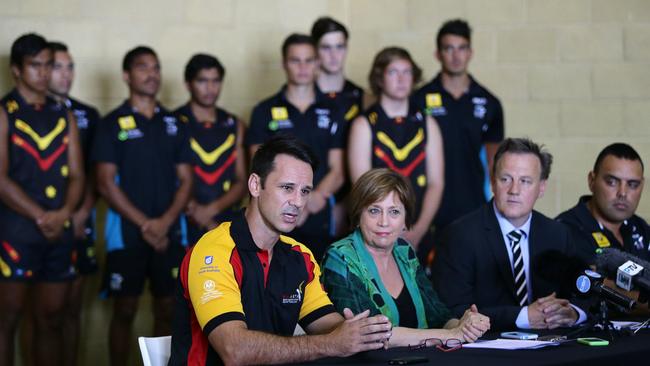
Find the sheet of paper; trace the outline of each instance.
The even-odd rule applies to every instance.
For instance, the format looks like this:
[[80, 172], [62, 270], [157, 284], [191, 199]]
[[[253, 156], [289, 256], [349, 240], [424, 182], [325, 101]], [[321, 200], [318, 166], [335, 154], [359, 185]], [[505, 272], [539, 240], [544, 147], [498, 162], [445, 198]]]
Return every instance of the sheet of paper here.
[[544, 341], [528, 340], [523, 340], [503, 339], [492, 340], [478, 341], [474, 343], [463, 344], [463, 348], [475, 348], [498, 349], [507, 350], [530, 349], [535, 349], [550, 346], [556, 346], [560, 344], [557, 342]]

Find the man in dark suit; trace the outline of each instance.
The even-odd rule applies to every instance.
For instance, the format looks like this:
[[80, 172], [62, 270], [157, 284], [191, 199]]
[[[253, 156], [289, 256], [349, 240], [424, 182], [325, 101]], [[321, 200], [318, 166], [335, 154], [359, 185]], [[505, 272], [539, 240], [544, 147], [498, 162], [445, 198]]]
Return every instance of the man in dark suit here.
[[563, 297], [569, 293], [561, 280], [569, 270], [569, 265], [574, 250], [570, 243], [567, 229], [533, 209], [535, 203], [544, 193], [553, 157], [538, 145], [527, 139], [506, 139], [499, 147], [495, 155], [492, 180], [493, 200], [477, 210], [461, 218], [448, 227], [436, 256], [433, 269], [434, 283], [440, 297], [457, 315], [473, 303], [490, 318], [494, 328], [553, 328], [572, 325], [585, 320], [586, 314]]

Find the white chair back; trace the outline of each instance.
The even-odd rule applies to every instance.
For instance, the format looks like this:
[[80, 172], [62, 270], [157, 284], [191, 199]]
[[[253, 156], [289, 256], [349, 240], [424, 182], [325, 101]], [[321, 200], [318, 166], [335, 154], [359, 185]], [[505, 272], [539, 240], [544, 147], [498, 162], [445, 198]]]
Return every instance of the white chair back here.
[[144, 366], [166, 366], [169, 360], [171, 352], [171, 336], [163, 336], [161, 337], [139, 337], [138, 341], [143, 361]]

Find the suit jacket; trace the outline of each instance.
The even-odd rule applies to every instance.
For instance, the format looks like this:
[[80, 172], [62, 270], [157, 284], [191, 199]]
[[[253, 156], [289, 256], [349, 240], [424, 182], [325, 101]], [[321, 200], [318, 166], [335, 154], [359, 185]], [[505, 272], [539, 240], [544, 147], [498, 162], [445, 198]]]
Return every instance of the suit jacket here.
[[[517, 303], [513, 276], [506, 246], [491, 202], [453, 223], [443, 234], [442, 241], [436, 253], [433, 269], [434, 285], [442, 301], [448, 305], [454, 315], [459, 317], [472, 304], [476, 304], [480, 312], [490, 317], [492, 329], [514, 328], [521, 307]], [[529, 235], [529, 269], [532, 292], [529, 297], [532, 301], [550, 294], [555, 291], [558, 297], [569, 298], [574, 277], [571, 275], [574, 252], [569, 233], [565, 226], [548, 218], [540, 213], [533, 211]]]

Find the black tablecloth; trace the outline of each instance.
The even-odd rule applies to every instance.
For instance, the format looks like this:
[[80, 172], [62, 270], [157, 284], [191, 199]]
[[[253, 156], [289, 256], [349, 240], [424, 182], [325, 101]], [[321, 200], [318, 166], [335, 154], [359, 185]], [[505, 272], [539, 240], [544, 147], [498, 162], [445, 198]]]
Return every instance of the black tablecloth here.
[[[650, 330], [643, 329], [633, 336], [615, 333], [613, 342], [605, 331], [584, 333], [580, 337], [599, 337], [610, 341], [609, 346], [586, 346], [573, 341], [565, 342], [558, 346], [529, 350], [503, 350], [462, 348], [451, 352], [443, 352], [434, 348], [411, 350], [407, 348], [400, 348], [367, 352], [346, 358], [326, 358], [309, 364], [314, 365], [388, 365], [389, 360], [396, 358], [412, 356], [425, 356], [429, 361], [425, 364], [441, 366], [448, 365], [523, 365], [527, 366], [540, 365], [599, 365], [608, 364], [616, 366], [624, 366], [623, 362], [628, 362], [640, 365], [650, 364]], [[488, 333], [485, 338], [496, 338], [499, 334], [492, 334]], [[552, 334], [561, 334], [565, 332], [555, 332]]]

